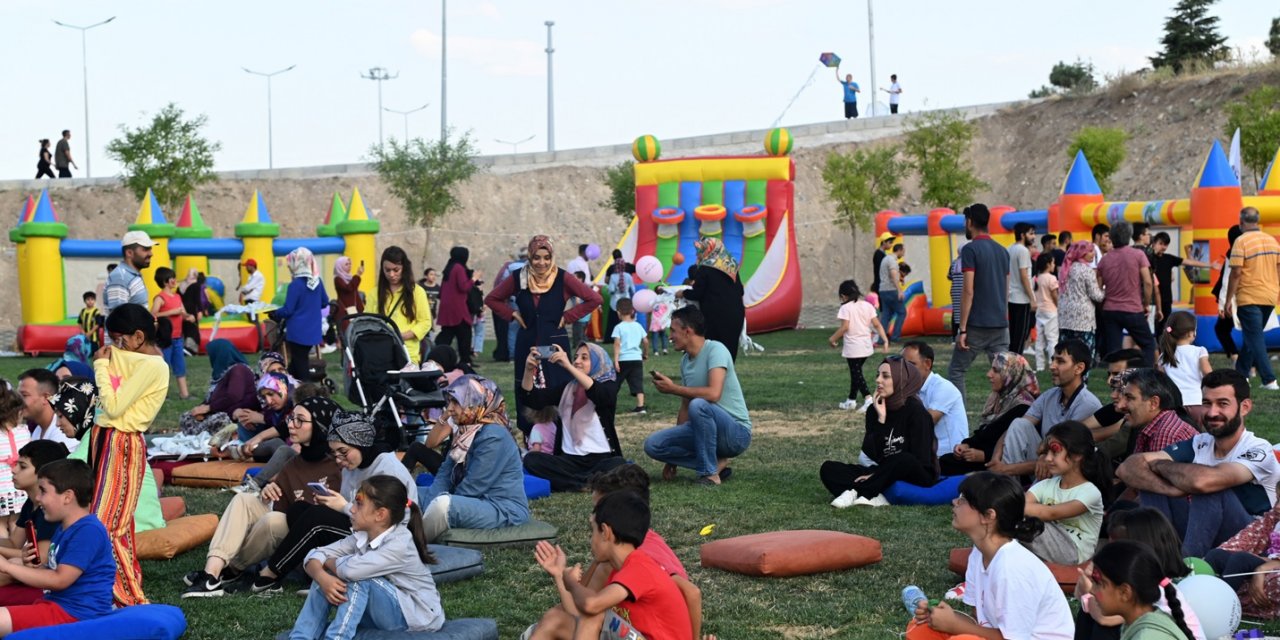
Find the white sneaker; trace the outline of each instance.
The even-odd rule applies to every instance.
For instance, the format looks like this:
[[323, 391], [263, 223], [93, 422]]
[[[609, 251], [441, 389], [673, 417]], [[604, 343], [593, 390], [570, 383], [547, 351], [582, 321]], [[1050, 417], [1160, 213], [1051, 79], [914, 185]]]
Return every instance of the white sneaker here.
[[844, 492], [830, 503], [833, 507], [840, 509], [847, 508], [854, 505], [856, 501], [861, 499], [855, 491], [851, 489]]
[[842, 410], [850, 410], [854, 409], [856, 405], [856, 401], [851, 399], [847, 399], [840, 402], [838, 406]]
[[870, 506], [876, 507], [891, 506], [891, 504], [882, 494], [868, 500], [867, 503]]
[[320, 347], [320, 352], [323, 356], [337, 351], [337, 346], [332, 344], [326, 344]]
[[1262, 385], [1262, 389], [1273, 390], [1280, 390], [1280, 383], [1273, 380], [1273, 382]]
[[875, 399], [871, 396], [867, 396], [864, 401], [859, 410], [860, 411], [865, 412], [873, 403]]
[[876, 503], [869, 499], [864, 497], [859, 496], [851, 503], [855, 506], [877, 506]]

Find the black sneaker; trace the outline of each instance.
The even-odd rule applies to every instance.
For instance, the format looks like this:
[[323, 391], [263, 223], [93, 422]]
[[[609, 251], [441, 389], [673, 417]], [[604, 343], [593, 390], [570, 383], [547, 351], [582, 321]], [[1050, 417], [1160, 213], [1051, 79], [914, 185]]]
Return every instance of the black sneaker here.
[[183, 591], [181, 598], [196, 598], [219, 597], [225, 594], [222, 580], [201, 571], [198, 577], [193, 580], [193, 584]]
[[192, 586], [204, 576], [207, 574], [200, 570], [195, 570], [184, 575], [183, 580], [184, 585], [188, 587]]
[[283, 578], [269, 578], [259, 575], [253, 579], [250, 585], [250, 592], [254, 594], [271, 594], [283, 592]]
[[646, 408], [642, 406], [634, 407], [629, 413], [639, 415], [647, 414]]

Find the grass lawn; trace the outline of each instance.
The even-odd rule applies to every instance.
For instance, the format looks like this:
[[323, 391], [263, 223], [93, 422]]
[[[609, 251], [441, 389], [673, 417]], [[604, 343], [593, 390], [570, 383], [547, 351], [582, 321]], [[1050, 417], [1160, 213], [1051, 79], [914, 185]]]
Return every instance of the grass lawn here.
[[[698, 487], [687, 470], [673, 483], [654, 482], [654, 528], [662, 533], [703, 591], [705, 630], [727, 640], [763, 638], [882, 638], [899, 636], [907, 619], [898, 595], [903, 586], [916, 583], [935, 599], [960, 580], [946, 569], [947, 552], [968, 541], [950, 527], [949, 507], [833, 508], [816, 472], [824, 459], [853, 460], [860, 446], [863, 416], [835, 409], [848, 387], [847, 367], [836, 351], [825, 347], [826, 330], [803, 330], [761, 336], [766, 353], [739, 359], [738, 371], [754, 421], [753, 446], [733, 464], [736, 472], [731, 482], [715, 490]], [[750, 578], [699, 567], [699, 545], [705, 540], [784, 529], [832, 529], [874, 537], [883, 543], [884, 559], [880, 564], [851, 571], [788, 579]], [[182, 605], [190, 623], [186, 637], [196, 640], [270, 638], [291, 627], [303, 600], [291, 592], [273, 597], [228, 596], [220, 599], [180, 601], [181, 575], [203, 566], [204, 547], [170, 561], [143, 563], [146, 592], [154, 601]], [[486, 571], [478, 577], [440, 588], [449, 617], [490, 617], [498, 619], [501, 638], [513, 638], [558, 600], [548, 577], [534, 564], [531, 551], [501, 550], [485, 553]], [[532, 504], [534, 516], [560, 527], [560, 540], [572, 562], [589, 562], [588, 495], [556, 495]], [[644, 456], [640, 443], [650, 433], [673, 423], [678, 403], [655, 393], [647, 395], [648, 416], [620, 416], [618, 427], [626, 454], [657, 478], [661, 467]], [[1280, 395], [1261, 391], [1246, 426], [1274, 443], [1280, 434]], [[221, 513], [230, 493], [168, 487], [166, 495], [185, 495], [190, 513]], [[969, 372], [967, 404], [972, 418], [987, 394], [984, 358]], [[157, 425], [173, 429], [181, 412], [196, 402], [177, 400], [176, 385]], [[481, 371], [508, 389], [512, 383], [512, 365], [485, 362]], [[192, 391], [206, 388], [209, 371], [207, 359], [195, 358], [189, 366]], [[45, 361], [0, 359], [0, 375], [13, 381], [22, 369]], [[670, 375], [678, 373], [678, 353], [650, 360], [647, 367]], [[938, 339], [936, 369], [945, 373], [951, 346]], [[1106, 385], [1102, 375], [1093, 374], [1089, 386], [1101, 396]], [[707, 524], [717, 525], [712, 535], [704, 539], [698, 532]], [[870, 381], [877, 360], [870, 361], [866, 373]], [[1047, 373], [1041, 375], [1041, 387], [1049, 385]], [[623, 398], [619, 413], [632, 406]], [[1227, 362], [1214, 355], [1215, 366]]]

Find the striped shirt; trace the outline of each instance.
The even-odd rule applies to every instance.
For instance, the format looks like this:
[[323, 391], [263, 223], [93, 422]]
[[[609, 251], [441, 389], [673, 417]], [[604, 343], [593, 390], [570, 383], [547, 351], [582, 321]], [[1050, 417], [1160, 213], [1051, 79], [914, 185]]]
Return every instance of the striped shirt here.
[[1244, 233], [1237, 240], [1229, 257], [1229, 264], [1231, 268], [1231, 279], [1237, 282], [1235, 305], [1252, 305], [1275, 306], [1280, 295], [1280, 245], [1273, 236], [1255, 229]]
[[147, 307], [149, 302], [147, 289], [140, 273], [134, 270], [126, 263], [122, 263], [109, 274], [103, 292], [103, 308], [107, 315], [116, 308], [127, 303], [137, 304]]

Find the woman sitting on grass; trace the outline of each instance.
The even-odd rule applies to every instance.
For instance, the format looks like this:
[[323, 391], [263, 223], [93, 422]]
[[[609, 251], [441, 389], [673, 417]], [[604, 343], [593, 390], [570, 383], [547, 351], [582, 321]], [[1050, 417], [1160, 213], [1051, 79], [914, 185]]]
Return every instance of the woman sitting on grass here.
[[882, 494], [893, 482], [903, 481], [922, 487], [932, 486], [938, 479], [937, 443], [932, 418], [916, 395], [925, 380], [914, 366], [900, 356], [889, 356], [879, 365], [873, 405], [868, 409], [862, 451], [869, 464], [856, 465], [835, 461], [825, 461], [820, 470], [821, 481], [835, 498], [831, 504], [838, 509], [856, 505], [885, 506], [889, 504]]
[[255, 376], [245, 358], [231, 342], [225, 339], [217, 339], [208, 343], [206, 349], [212, 371], [210, 386], [203, 403], [182, 414], [179, 420], [180, 428], [183, 434], [214, 433], [233, 422], [232, 416], [239, 408], [260, 412], [261, 406], [255, 390]]
[[256, 386], [262, 408], [261, 412], [250, 409], [237, 409], [232, 416], [238, 423], [237, 436], [240, 442], [240, 458], [250, 458], [258, 462], [267, 462], [278, 447], [287, 446], [284, 439], [287, 429], [285, 420], [292, 410], [294, 385], [292, 379], [286, 374], [274, 372], [263, 374]]
[[1000, 352], [995, 355], [987, 375], [992, 388], [979, 418], [979, 425], [971, 437], [964, 439], [955, 449], [940, 456], [939, 460], [942, 476], [962, 475], [983, 470], [988, 462], [993, 459], [995, 447], [1014, 420], [1024, 415], [1039, 394], [1037, 381], [1027, 361], [1022, 355], [1009, 352]]

